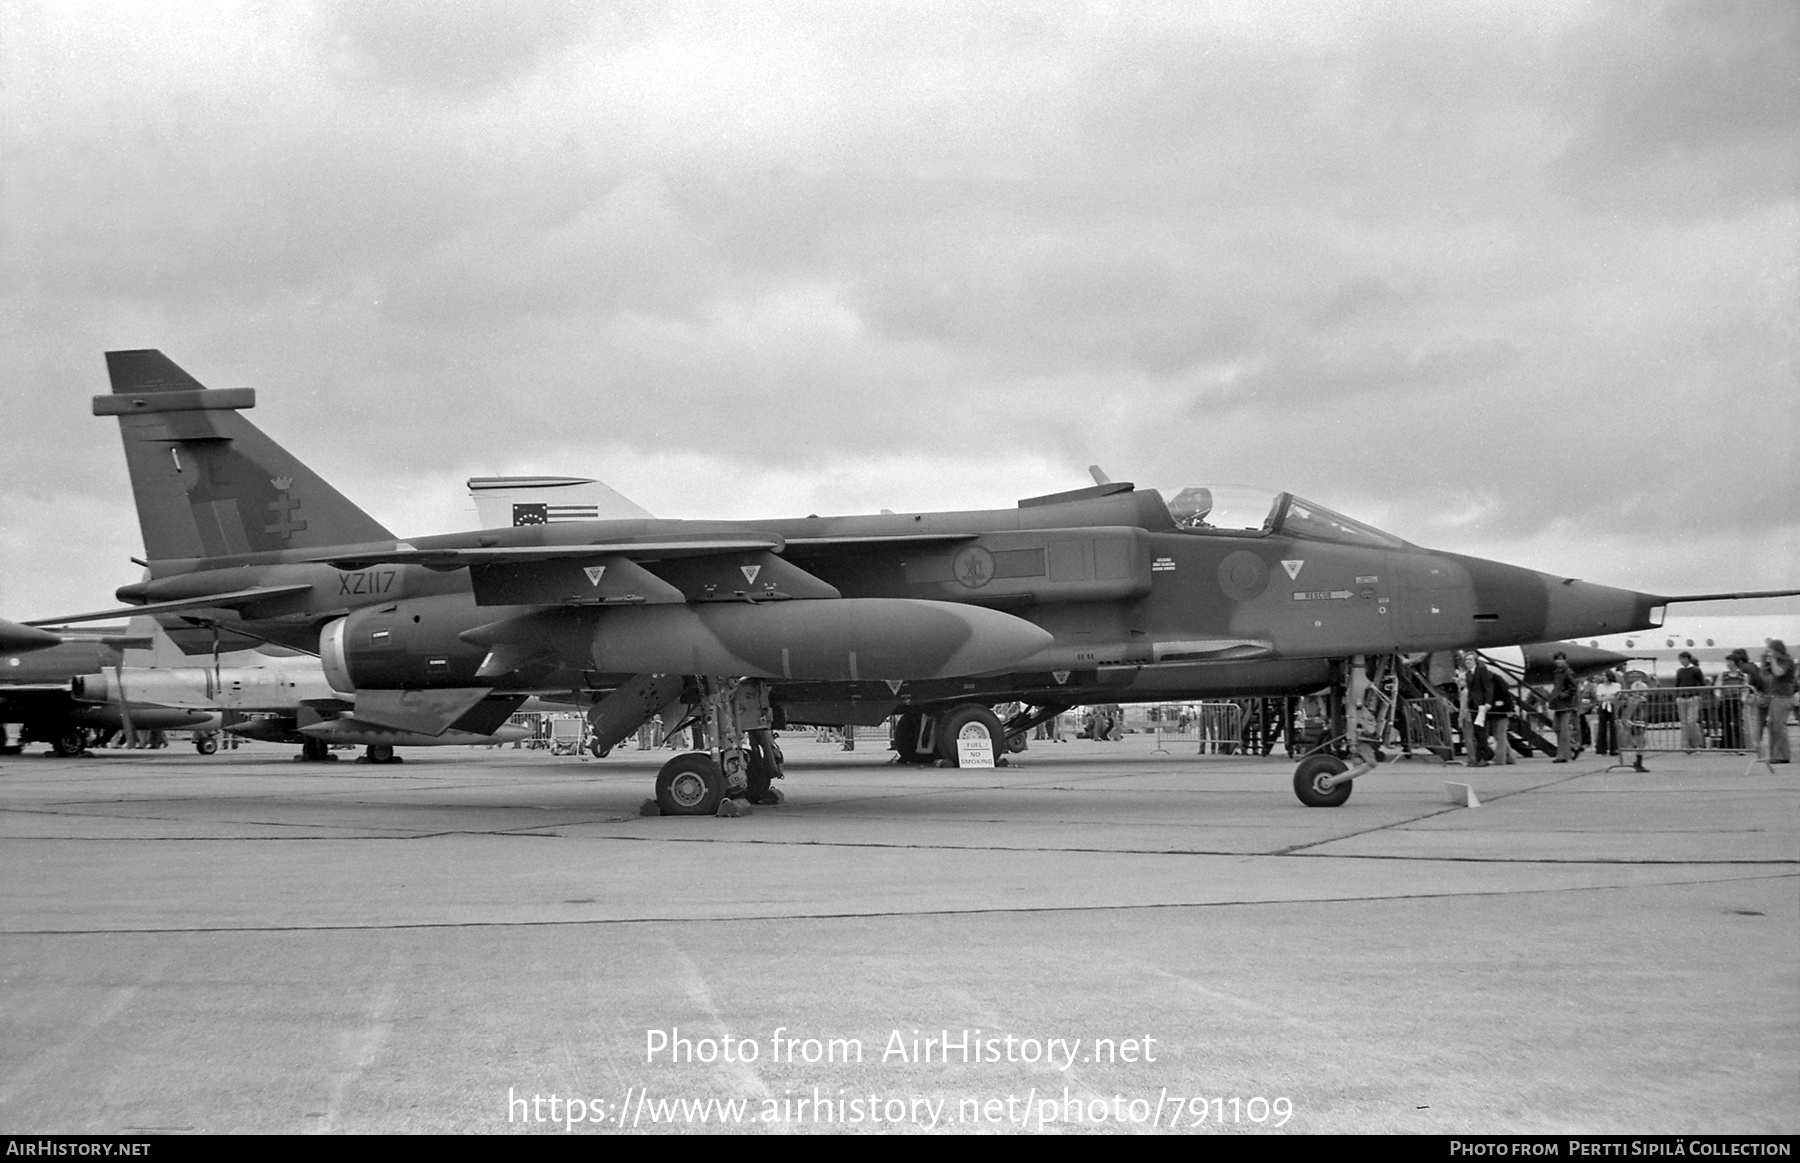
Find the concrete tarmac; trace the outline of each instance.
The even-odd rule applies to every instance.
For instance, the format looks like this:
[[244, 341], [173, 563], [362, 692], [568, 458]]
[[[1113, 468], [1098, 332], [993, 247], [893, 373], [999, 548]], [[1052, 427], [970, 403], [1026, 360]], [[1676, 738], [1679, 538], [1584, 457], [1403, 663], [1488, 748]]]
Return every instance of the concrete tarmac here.
[[[1734, 755], [1649, 755], [1647, 773], [1605, 770], [1604, 758], [1473, 770], [1418, 761], [1383, 765], [1338, 809], [1306, 809], [1292, 796], [1290, 760], [1152, 753], [1153, 741], [1042, 743], [995, 772], [890, 768], [878, 746], [850, 754], [799, 733], [785, 737], [787, 803], [735, 819], [639, 817], [663, 753], [620, 752], [600, 762], [511, 749], [412, 749], [403, 765], [301, 764], [272, 744], [201, 757], [184, 750], [0, 757], [0, 1132], [800, 1131], [1796, 1133], [1800, 1122], [1800, 779]], [[1473, 783], [1482, 807], [1448, 803], [1445, 780]]]

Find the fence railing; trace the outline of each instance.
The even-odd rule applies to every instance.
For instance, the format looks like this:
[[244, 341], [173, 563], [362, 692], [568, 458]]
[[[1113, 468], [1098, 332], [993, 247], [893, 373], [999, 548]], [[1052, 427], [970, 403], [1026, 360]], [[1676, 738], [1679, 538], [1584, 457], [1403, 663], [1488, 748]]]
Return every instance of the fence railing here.
[[1237, 754], [1244, 746], [1243, 732], [1245, 721], [1245, 708], [1234, 702], [1203, 702], [1193, 706], [1193, 717], [1184, 725], [1158, 724], [1155, 730], [1158, 751], [1167, 751], [1170, 743], [1196, 746], [1198, 754]]
[[1755, 694], [1739, 687], [1701, 687], [1624, 690], [1595, 708], [1595, 748], [1602, 751], [1664, 752], [1713, 750], [1756, 754], [1764, 714]]

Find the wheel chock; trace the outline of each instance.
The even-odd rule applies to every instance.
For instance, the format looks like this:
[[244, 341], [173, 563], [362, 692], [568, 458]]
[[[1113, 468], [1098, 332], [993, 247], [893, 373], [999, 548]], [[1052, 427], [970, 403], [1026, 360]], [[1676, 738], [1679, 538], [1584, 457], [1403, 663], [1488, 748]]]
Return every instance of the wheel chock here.
[[725, 798], [720, 803], [715, 813], [717, 817], [726, 818], [733, 818], [750, 815], [754, 812], [750, 805], [731, 798]]
[[657, 817], [662, 815], [661, 807], [653, 797], [641, 803], [637, 813], [641, 817]]
[[1481, 807], [1480, 802], [1472, 785], [1458, 782], [1445, 781], [1444, 786], [1447, 799], [1451, 804], [1473, 808]]

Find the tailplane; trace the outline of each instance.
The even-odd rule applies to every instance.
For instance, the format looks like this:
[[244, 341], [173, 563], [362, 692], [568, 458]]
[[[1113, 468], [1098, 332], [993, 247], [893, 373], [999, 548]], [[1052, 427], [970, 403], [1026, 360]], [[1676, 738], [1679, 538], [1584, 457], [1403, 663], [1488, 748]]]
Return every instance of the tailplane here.
[[112, 395], [94, 397], [94, 413], [118, 417], [147, 556], [152, 560], [211, 557], [391, 540], [392, 534], [238, 413], [255, 405], [253, 389], [209, 390], [156, 349], [106, 352]]

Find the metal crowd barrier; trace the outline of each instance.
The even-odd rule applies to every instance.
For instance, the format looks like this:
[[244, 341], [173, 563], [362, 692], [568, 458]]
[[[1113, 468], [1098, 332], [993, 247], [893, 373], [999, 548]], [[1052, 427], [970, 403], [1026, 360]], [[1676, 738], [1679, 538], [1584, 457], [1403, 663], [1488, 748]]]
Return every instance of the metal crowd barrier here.
[[[1742, 687], [1704, 687], [1622, 691], [1612, 698], [1614, 752], [1688, 752], [1705, 750], [1755, 754], [1758, 750], [1757, 726], [1762, 722], [1762, 709], [1754, 704], [1754, 692], [1747, 717]], [[1596, 738], [1596, 746], [1603, 746], [1604, 739]]]
[[1167, 752], [1167, 743], [1194, 744], [1199, 754], [1236, 754], [1243, 746], [1242, 734], [1245, 718], [1245, 708], [1234, 702], [1203, 702], [1195, 705], [1196, 715], [1186, 729], [1171, 729], [1159, 724], [1156, 729], [1156, 751]]

